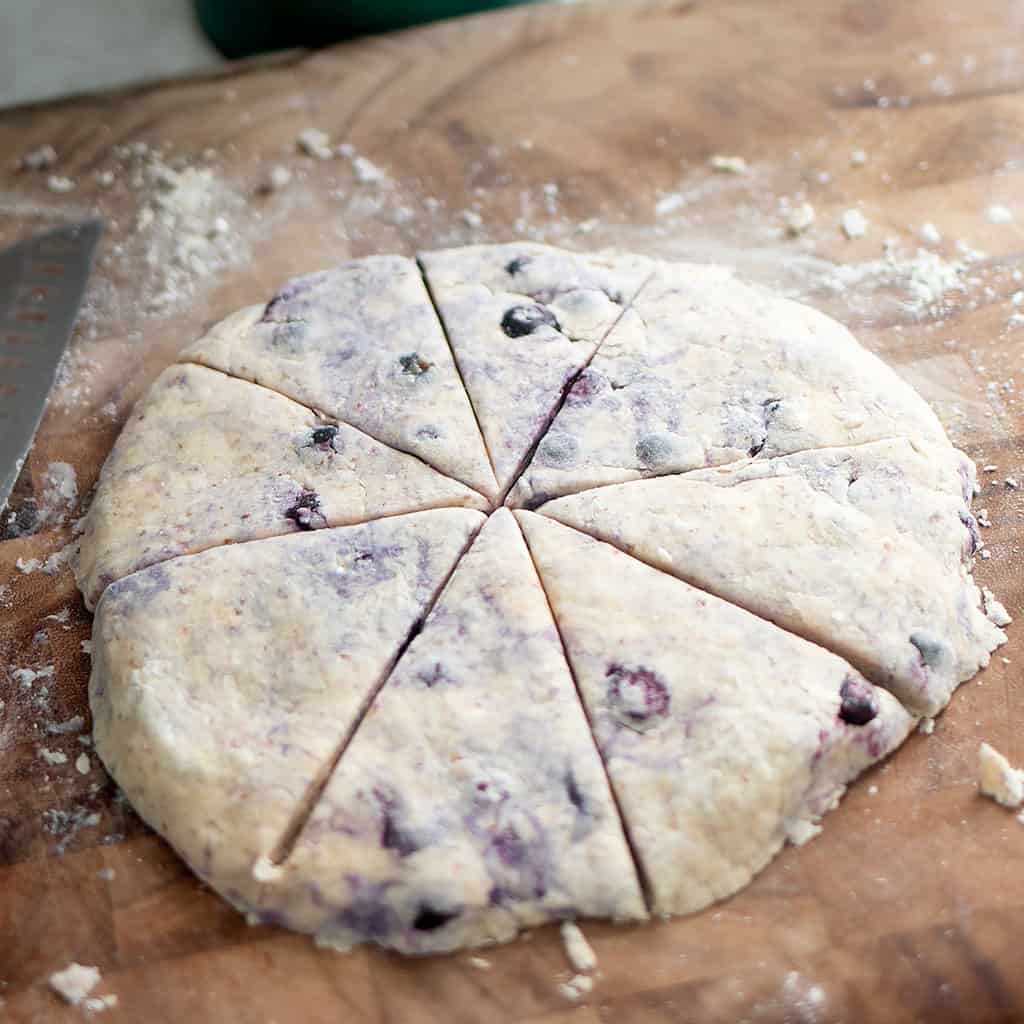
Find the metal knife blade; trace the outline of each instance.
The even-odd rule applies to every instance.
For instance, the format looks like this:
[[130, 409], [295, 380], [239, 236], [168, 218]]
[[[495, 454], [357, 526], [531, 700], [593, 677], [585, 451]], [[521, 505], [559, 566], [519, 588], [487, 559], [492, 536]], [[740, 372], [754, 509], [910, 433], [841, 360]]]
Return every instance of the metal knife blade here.
[[80, 307], [91, 270], [94, 252], [103, 229], [102, 221], [97, 220], [64, 226], [21, 242], [0, 253], [0, 513], [4, 509], [41, 420], [46, 401]]

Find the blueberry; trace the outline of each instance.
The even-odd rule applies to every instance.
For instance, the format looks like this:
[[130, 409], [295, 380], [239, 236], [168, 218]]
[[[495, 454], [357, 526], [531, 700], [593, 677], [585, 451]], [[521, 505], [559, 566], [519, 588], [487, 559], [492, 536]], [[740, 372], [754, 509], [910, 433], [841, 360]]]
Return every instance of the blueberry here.
[[501, 328], [508, 337], [513, 338], [523, 337], [532, 333], [544, 324], [557, 330], [561, 330], [558, 321], [550, 311], [541, 305], [521, 305], [512, 307], [506, 311], [501, 322]]
[[578, 449], [578, 443], [571, 435], [550, 433], [541, 442], [537, 450], [537, 459], [541, 464], [557, 468], [566, 468], [572, 465], [575, 461]]
[[519, 867], [526, 861], [528, 854], [528, 848], [526, 842], [513, 825], [508, 825], [493, 836], [491, 841], [492, 849], [504, 865], [511, 867]]
[[418, 377], [424, 374], [432, 368], [434, 364], [426, 360], [414, 351], [398, 358], [402, 372], [414, 377]]
[[671, 461], [675, 448], [674, 438], [670, 434], [662, 433], [651, 433], [640, 438], [635, 447], [636, 457], [645, 468], [656, 469], [663, 467]]
[[381, 847], [395, 852], [401, 857], [410, 856], [421, 848], [419, 843], [413, 835], [400, 827], [390, 810], [385, 810], [380, 839]]
[[368, 939], [381, 939], [394, 930], [396, 924], [394, 911], [388, 904], [371, 896], [356, 899], [338, 915], [340, 923], [348, 930]]
[[330, 444], [334, 439], [338, 433], [338, 426], [328, 425], [312, 429], [312, 444], [319, 445]]
[[506, 273], [513, 277], [519, 273], [531, 262], [530, 257], [526, 256], [518, 256], [509, 261], [504, 268]]
[[667, 716], [670, 706], [670, 695], [667, 683], [655, 672], [643, 666], [632, 668], [613, 662], [606, 671], [608, 701], [616, 716], [624, 724], [638, 731], [644, 731], [653, 727]]
[[413, 928], [420, 931], [433, 931], [440, 928], [458, 916], [458, 911], [446, 911], [435, 908], [427, 904], [421, 904], [412, 923]]
[[926, 631], [920, 630], [909, 635], [909, 642], [917, 649], [924, 664], [929, 667], [936, 668], [945, 661], [948, 650], [947, 644], [941, 639]]
[[869, 723], [877, 716], [879, 709], [877, 696], [867, 683], [849, 674], [844, 680], [840, 688], [840, 701], [839, 718], [848, 724], [860, 726]]
[[284, 513], [285, 518], [292, 520], [300, 530], [311, 530], [326, 526], [326, 520], [321, 509], [319, 497], [316, 492], [304, 489], [289, 508]]
[[768, 429], [771, 421], [778, 412], [781, 406], [781, 399], [775, 398], [769, 398], [762, 401], [761, 414], [763, 425], [759, 439], [752, 444], [748, 450], [748, 457], [754, 457], [761, 453], [767, 441]]
[[966, 529], [969, 536], [969, 544], [968, 555], [973, 556], [982, 546], [982, 541], [979, 529], [975, 517], [968, 511], [961, 509], [959, 513], [959, 519]]

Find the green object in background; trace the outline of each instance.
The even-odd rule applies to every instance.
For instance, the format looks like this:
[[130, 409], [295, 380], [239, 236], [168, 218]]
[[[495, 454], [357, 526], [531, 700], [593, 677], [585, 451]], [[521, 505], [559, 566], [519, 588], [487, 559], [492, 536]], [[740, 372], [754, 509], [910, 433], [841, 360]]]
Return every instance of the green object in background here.
[[494, 8], [512, 6], [524, 0], [242, 0], [195, 0], [200, 23], [213, 44], [227, 57], [233, 59], [295, 46], [316, 47], [356, 36], [386, 32], [422, 23]]

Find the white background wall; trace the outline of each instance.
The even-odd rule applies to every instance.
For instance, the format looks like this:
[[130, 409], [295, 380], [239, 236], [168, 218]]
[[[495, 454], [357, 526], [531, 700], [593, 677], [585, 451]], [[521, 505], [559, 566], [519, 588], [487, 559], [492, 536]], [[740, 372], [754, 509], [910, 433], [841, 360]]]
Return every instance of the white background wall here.
[[219, 64], [222, 59], [203, 34], [195, 18], [192, 0], [0, 0], [0, 107], [34, 100], [201, 69]]

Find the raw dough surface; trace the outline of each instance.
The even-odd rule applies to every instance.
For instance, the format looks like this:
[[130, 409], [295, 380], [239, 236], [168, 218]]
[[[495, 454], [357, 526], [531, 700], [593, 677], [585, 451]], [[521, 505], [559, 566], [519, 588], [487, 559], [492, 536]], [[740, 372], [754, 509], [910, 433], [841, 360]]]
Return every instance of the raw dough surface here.
[[797, 836], [837, 803], [847, 783], [902, 742], [914, 721], [891, 695], [875, 689], [844, 661], [742, 610], [626, 556], [614, 548], [536, 514], [517, 512], [560, 629], [650, 893], [652, 913], [675, 914], [696, 910], [741, 888], [773, 858], [789, 836]]
[[859, 344], [842, 325], [811, 308], [737, 281], [725, 268], [661, 263], [631, 307], [642, 329], [612, 333], [568, 395], [567, 401], [513, 492], [514, 503], [531, 508], [546, 499], [583, 488], [711, 466], [757, 455], [766, 457], [826, 446], [837, 446], [908, 435], [947, 443], [943, 429], [927, 405], [897, 374]]
[[[957, 685], [986, 663], [1010, 615], [990, 597], [985, 618], [969, 570], [980, 540], [970, 508], [975, 470], [912, 390], [832, 320], [709, 268], [517, 243], [424, 254], [419, 261], [377, 256], [292, 280], [269, 302], [231, 315], [183, 353], [136, 409], [102, 472], [82, 540], [76, 578], [95, 614], [90, 692], [97, 752], [140, 814], [171, 843], [202, 878], [254, 920], [294, 927], [342, 948], [369, 941], [417, 954], [505, 941], [532, 924], [590, 916], [626, 920], [697, 910], [745, 885], [787, 842], [806, 843], [856, 774], [897, 747], [918, 716], [940, 711]], [[591, 981], [583, 974], [566, 984], [578, 996]]]
[[381, 256], [350, 262], [337, 268], [293, 279], [264, 307], [251, 307], [231, 316], [184, 352], [182, 357], [264, 385], [366, 432], [380, 441], [416, 456], [493, 499], [498, 488], [471, 406], [418, 269], [412, 261], [396, 256]]
[[542, 506], [542, 513], [616, 545], [656, 567], [733, 602], [843, 656], [877, 684], [891, 690], [916, 714], [932, 716], [944, 707], [955, 687], [988, 663], [990, 653], [1006, 636], [986, 618], [968, 569], [975, 538], [958, 471], [945, 473], [945, 490], [931, 490], [931, 480], [942, 478], [940, 462], [959, 467], [964, 457], [951, 448], [923, 449], [904, 443], [822, 451], [604, 487], [561, 498]]
[[473, 490], [349, 426], [321, 421], [309, 410], [272, 391], [194, 364], [184, 364], [166, 369], [134, 411], [103, 467], [100, 487], [84, 523], [84, 539], [76, 565], [76, 578], [91, 609], [108, 583], [153, 563], [215, 546], [326, 526], [346, 525], [382, 516], [441, 506], [464, 506], [487, 510], [486, 500]]
[[586, 257], [532, 242], [453, 249], [423, 254], [422, 264], [487, 445], [501, 489], [511, 483], [558, 408], [564, 389], [610, 333], [636, 336], [641, 326], [634, 313], [626, 315], [629, 303], [653, 269], [653, 262], [639, 257], [609, 254]]
[[281, 872], [283, 886], [266, 888], [264, 902], [273, 907], [281, 890], [283, 920], [341, 947], [373, 939], [406, 952], [430, 952], [511, 939], [520, 928], [563, 917], [568, 906], [578, 915], [634, 920], [646, 917], [643, 898], [599, 756], [586, 723], [537, 574], [511, 512], [503, 509], [492, 516], [455, 572], [435, 608], [366, 716]]
[[167, 838], [195, 871], [235, 904], [255, 905], [261, 889], [254, 874], [273, 852], [347, 731], [354, 727], [400, 649], [484, 517], [473, 510], [442, 509], [367, 524], [217, 548], [150, 567], [108, 586], [98, 606], [93, 634], [93, 667], [90, 690], [95, 748], [137, 811]]

